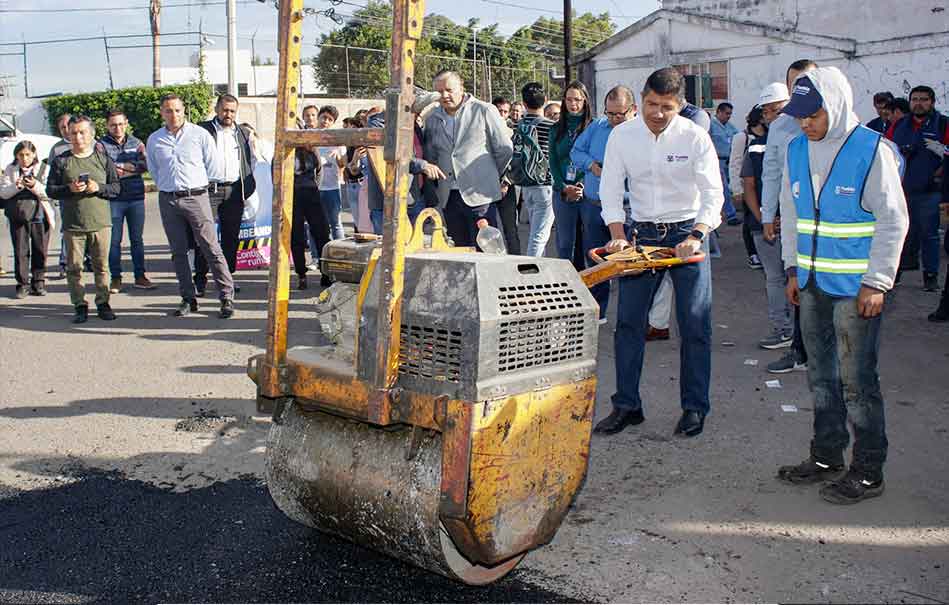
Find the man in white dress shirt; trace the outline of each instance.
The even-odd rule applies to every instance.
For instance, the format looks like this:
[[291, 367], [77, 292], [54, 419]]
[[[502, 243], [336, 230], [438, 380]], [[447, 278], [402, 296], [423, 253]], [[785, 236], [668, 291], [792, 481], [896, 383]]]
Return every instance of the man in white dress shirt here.
[[[641, 117], [616, 127], [608, 140], [600, 187], [603, 219], [612, 234], [607, 249], [612, 253], [628, 247], [633, 229], [638, 232], [638, 244], [673, 247], [678, 257], [686, 258], [707, 249], [706, 236], [719, 225], [723, 193], [717, 153], [707, 132], [679, 114], [683, 106], [684, 79], [674, 68], [663, 68], [650, 75], [643, 89]], [[681, 339], [680, 364], [680, 399], [683, 412], [674, 432], [690, 438], [701, 433], [709, 407], [711, 348], [711, 279], [708, 259], [669, 270], [675, 293], [677, 322]], [[617, 328], [615, 338], [617, 392], [612, 396], [613, 412], [594, 429], [599, 433], [612, 434], [644, 421], [639, 387], [647, 329], [647, 318], [653, 294], [662, 281], [664, 271], [620, 279]], [[627, 225], [622, 202], [628, 183], [632, 224]]]

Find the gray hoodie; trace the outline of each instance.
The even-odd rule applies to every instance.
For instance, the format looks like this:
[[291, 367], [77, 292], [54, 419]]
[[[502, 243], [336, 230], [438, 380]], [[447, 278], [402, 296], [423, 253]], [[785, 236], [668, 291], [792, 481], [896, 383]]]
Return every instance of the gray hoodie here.
[[[893, 286], [903, 244], [908, 228], [908, 214], [899, 171], [898, 151], [884, 138], [879, 146], [868, 176], [861, 202], [864, 209], [873, 214], [876, 222], [870, 251], [869, 268], [861, 280], [864, 285], [883, 291], [889, 291]], [[808, 141], [809, 163], [816, 195], [826, 179], [837, 153], [851, 131], [861, 123], [853, 110], [853, 97], [851, 85], [837, 67], [823, 67], [801, 74], [809, 77], [825, 101], [823, 107], [829, 114], [829, 131], [821, 141]], [[781, 237], [785, 267], [797, 267], [797, 213], [791, 193], [787, 161], [784, 168], [780, 198], [781, 217]]]

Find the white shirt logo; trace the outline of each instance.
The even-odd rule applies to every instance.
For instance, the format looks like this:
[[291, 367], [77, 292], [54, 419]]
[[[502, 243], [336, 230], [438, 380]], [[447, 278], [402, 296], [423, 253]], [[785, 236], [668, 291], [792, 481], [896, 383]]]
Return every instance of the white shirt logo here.
[[792, 184], [791, 188], [792, 196], [795, 198], [799, 198], [800, 194], [800, 185], [799, 181], [796, 181]]

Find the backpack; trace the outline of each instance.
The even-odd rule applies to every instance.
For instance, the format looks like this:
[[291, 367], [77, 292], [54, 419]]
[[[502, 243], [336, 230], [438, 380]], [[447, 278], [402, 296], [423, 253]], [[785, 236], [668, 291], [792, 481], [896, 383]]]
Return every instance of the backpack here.
[[513, 153], [510, 165], [509, 176], [512, 183], [519, 186], [536, 186], [549, 182], [549, 161], [539, 143], [537, 135], [537, 121], [522, 119], [516, 126], [512, 137]]

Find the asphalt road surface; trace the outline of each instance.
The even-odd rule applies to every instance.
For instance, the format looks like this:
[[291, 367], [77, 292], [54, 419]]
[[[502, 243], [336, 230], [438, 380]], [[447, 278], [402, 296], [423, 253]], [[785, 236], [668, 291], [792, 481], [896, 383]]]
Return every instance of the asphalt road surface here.
[[[179, 299], [154, 199], [149, 197], [145, 237], [150, 276], [160, 287], [155, 291], [126, 290], [111, 300], [119, 320], [73, 326], [65, 282], [49, 281], [50, 296], [13, 301], [13, 278], [0, 278], [0, 602], [318, 601], [532, 602], [587, 601], [654, 602], [949, 602], [949, 326], [925, 322], [939, 295], [921, 292], [921, 274], [912, 272], [887, 300], [880, 364], [890, 443], [884, 496], [849, 508], [823, 503], [814, 488], [784, 486], [773, 479], [778, 465], [798, 462], [807, 455], [813, 405], [804, 372], [770, 377], [763, 367], [780, 355], [755, 346], [767, 332], [763, 274], [746, 268], [739, 227], [722, 227], [723, 259], [713, 261], [714, 301], [712, 413], [700, 438], [684, 440], [671, 436], [678, 414], [678, 346], [673, 325], [673, 340], [648, 344], [642, 388], [647, 422], [613, 437], [593, 439], [587, 481], [553, 542], [529, 554], [513, 575], [486, 589], [465, 587], [293, 524], [273, 507], [262, 481], [269, 419], [254, 414], [254, 386], [245, 375], [246, 359], [262, 350], [267, 275], [261, 271], [239, 272], [235, 318], [218, 320], [216, 300], [206, 298], [198, 314], [182, 319], [169, 316]], [[597, 420], [609, 413], [614, 384], [613, 353], [614, 298], [609, 324], [600, 328]], [[292, 293], [290, 331], [293, 344], [316, 340], [313, 301], [320, 289]], [[781, 388], [768, 388], [764, 382], [776, 378]]]

